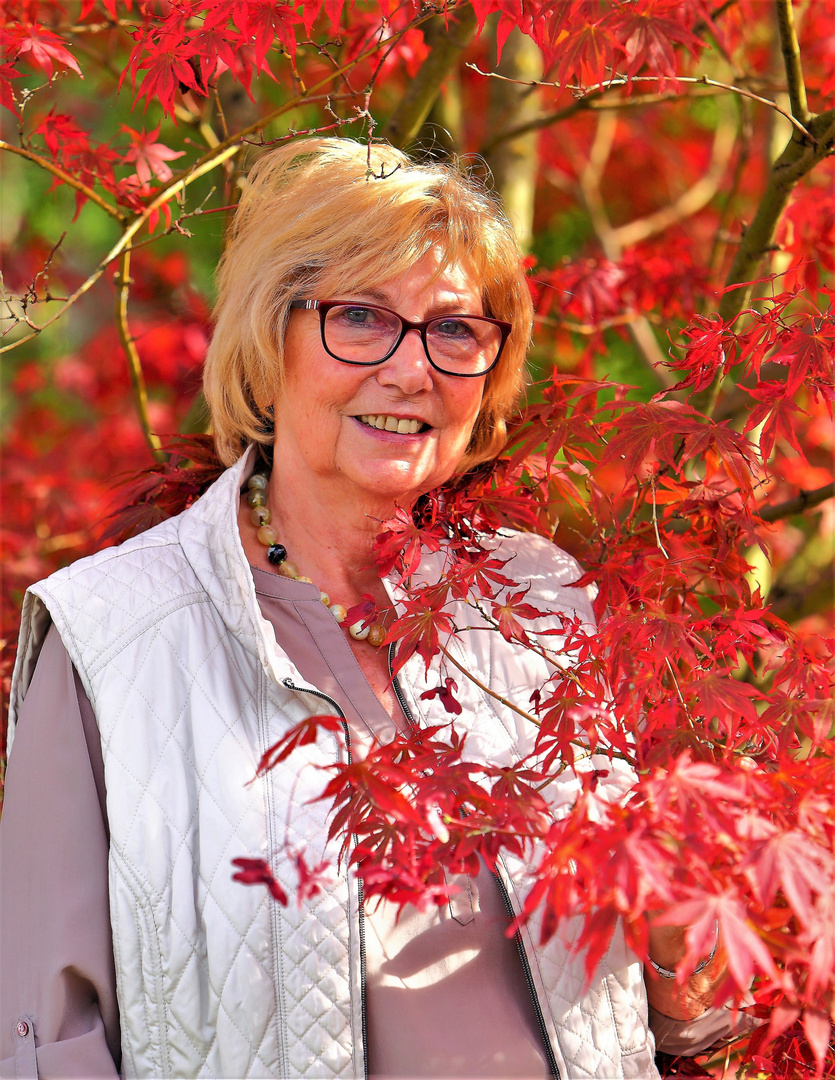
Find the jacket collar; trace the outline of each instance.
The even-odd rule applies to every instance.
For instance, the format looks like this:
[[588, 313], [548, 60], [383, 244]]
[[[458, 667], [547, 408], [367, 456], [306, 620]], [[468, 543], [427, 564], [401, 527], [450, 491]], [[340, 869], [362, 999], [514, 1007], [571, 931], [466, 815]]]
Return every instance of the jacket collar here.
[[256, 656], [267, 674], [281, 684], [286, 678], [300, 680], [298, 672], [277, 645], [272, 627], [261, 614], [250, 569], [239, 534], [238, 515], [240, 493], [253, 467], [255, 447], [251, 445], [238, 461], [223, 473], [198, 501], [180, 517], [179, 538], [182, 548], [200, 583], [231, 633], [252, 654]]

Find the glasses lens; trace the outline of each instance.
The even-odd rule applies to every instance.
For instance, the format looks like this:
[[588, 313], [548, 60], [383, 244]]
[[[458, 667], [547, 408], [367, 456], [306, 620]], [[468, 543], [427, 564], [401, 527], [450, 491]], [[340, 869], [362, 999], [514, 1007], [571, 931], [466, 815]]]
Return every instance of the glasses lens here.
[[400, 333], [400, 322], [396, 315], [375, 307], [355, 304], [332, 307], [327, 313], [324, 324], [324, 338], [326, 347], [331, 354], [342, 360], [355, 363], [375, 363], [383, 359], [391, 349]]
[[479, 374], [489, 369], [497, 358], [502, 342], [502, 333], [500, 328], [492, 323], [475, 316], [447, 316], [432, 321], [427, 328], [426, 340], [431, 361], [440, 369], [452, 374]]

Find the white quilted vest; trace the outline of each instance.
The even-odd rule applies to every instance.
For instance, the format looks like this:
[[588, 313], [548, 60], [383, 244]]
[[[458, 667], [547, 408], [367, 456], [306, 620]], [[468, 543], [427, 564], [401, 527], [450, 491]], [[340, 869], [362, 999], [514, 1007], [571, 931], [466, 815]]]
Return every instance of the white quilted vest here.
[[[262, 618], [237, 530], [238, 492], [250, 468], [248, 453], [188, 511], [122, 546], [79, 561], [27, 592], [12, 693], [10, 734], [50, 620], [55, 622], [98, 718], [104, 760], [110, 837], [110, 900], [125, 1075], [147, 1077], [363, 1077], [365, 1073], [357, 887], [343, 872], [328, 894], [295, 904], [296, 875], [282, 851], [285, 843], [307, 852], [308, 863], [336, 856], [325, 844], [328, 807], [317, 801], [325, 775], [314, 767], [338, 761], [342, 744], [330, 736], [296, 752], [287, 766], [252, 779], [263, 751], [303, 717], [334, 710], [310, 693]], [[558, 935], [540, 950], [536, 921], [522, 933], [532, 984], [562, 1080], [656, 1077], [640, 968], [618, 934], [587, 989], [581, 957], [568, 956]], [[541, 538], [516, 533], [502, 544], [502, 555], [515, 554], [513, 577], [532, 582], [530, 602], [591, 617], [584, 593], [563, 587], [577, 577], [576, 564]], [[469, 683], [461, 688], [469, 757], [503, 764], [527, 751], [529, 736], [518, 717]], [[526, 705], [530, 688], [546, 676], [533, 659], [491, 633], [474, 633], [455, 645], [459, 658], [481, 681]], [[239, 856], [273, 858], [274, 873], [292, 899], [286, 908], [272, 902], [265, 889], [233, 883], [231, 859]], [[405, 667], [399, 681], [415, 713], [429, 722], [447, 720], [439, 705], [417, 700], [440, 677], [418, 661]], [[526, 868], [506, 860], [506, 885], [517, 911]], [[562, 780], [555, 801], [569, 802], [577, 786]], [[443, 572], [441, 556], [425, 561], [427, 574]]]

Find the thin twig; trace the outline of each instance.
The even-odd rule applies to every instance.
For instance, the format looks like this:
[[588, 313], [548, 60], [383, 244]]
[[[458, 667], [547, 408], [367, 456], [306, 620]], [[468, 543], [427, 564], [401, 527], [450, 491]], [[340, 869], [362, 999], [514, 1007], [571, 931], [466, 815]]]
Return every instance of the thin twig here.
[[[486, 72], [479, 68], [477, 64], [469, 63], [465, 65], [484, 77], [494, 78], [534, 87], [538, 86], [570, 90], [581, 102], [587, 95], [600, 93], [632, 84], [636, 82], [659, 82], [663, 76], [633, 76], [629, 78], [618, 76], [609, 81], [587, 86], [582, 86], [537, 80], [531, 81], [510, 79], [495, 72]], [[718, 88], [754, 100], [771, 108], [783, 116], [802, 134], [809, 138], [813, 138], [803, 122], [782, 108], [775, 102], [737, 85], [726, 83], [703, 76], [695, 77], [677, 76], [676, 81], [680, 83]]]
[[652, 497], [652, 519], [657, 545], [665, 558], [669, 560], [670, 557], [661, 540], [658, 526], [657, 515], [656, 495], [655, 490], [655, 475], [650, 478]]
[[697, 92], [685, 94], [672, 92], [649, 94], [637, 94], [627, 98], [608, 99], [604, 96], [589, 95], [560, 110], [540, 116], [511, 128], [503, 129], [481, 148], [481, 153], [486, 154], [502, 143], [560, 122], [573, 116], [582, 111], [598, 112], [605, 111], [622, 111], [648, 107], [673, 101], [700, 99], [708, 97], [715, 97], [722, 93], [721, 89], [706, 88], [704, 93]]

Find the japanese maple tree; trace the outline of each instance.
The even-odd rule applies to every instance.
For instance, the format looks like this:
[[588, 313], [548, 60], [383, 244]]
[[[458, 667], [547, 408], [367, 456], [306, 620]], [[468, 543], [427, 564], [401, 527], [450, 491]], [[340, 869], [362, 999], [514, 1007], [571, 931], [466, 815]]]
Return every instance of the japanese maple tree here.
[[[210, 275], [248, 166], [267, 147], [314, 132], [377, 138], [439, 158], [459, 155], [501, 193], [524, 248], [536, 313], [532, 384], [502, 456], [383, 526], [376, 547], [381, 570], [399, 575], [408, 593], [393, 629], [397, 666], [416, 650], [426, 662], [440, 653], [443, 681], [428, 692], [450, 721], [398, 739], [322, 778], [337, 836], [359, 838], [342, 852], [370, 895], [423, 905], [444, 900], [443, 870], [474, 872], [504, 848], [530, 859], [534, 881], [525, 914], [550, 936], [567, 916], [586, 915], [582, 942], [591, 969], [619, 918], [636, 953], [647, 956], [646, 913], [659, 909], [689, 929], [682, 973], [708, 952], [718, 921], [729, 967], [719, 998], [740, 1000], [752, 985], [761, 1027], [716, 1058], [665, 1064], [670, 1075], [835, 1076], [835, 818], [832, 605], [833, 509], [833, 357], [835, 0], [478, 0], [432, 4], [315, 0], [4, 0], [0, 47], [4, 398], [4, 675], [9, 678], [22, 589], [59, 565], [181, 510], [218, 474], [198, 382], [210, 326]], [[464, 603], [500, 635], [543, 656], [552, 674], [529, 698], [501, 700], [536, 729], [537, 756], [504, 770], [470, 760], [456, 723], [465, 671], [448, 648]], [[576, 585], [596, 585], [597, 629], [537, 609], [488, 541], [504, 525], [540, 532], [576, 556], [584, 570]], [[332, 870], [288, 845], [269, 861], [240, 857], [229, 873], [292, 904], [273, 872], [278, 860], [292, 860], [302, 896], [315, 894]], [[265, 754], [262, 770], [302, 752], [334, 718], [308, 720]], [[548, 812], [547, 782], [569, 767], [579, 776], [577, 798], [556, 821]], [[603, 802], [601, 776], [630, 767], [629, 795]], [[437, 581], [418, 577], [421, 554], [442, 549], [446, 562]], [[121, 513], [108, 519], [119, 481]], [[353, 613], [371, 621], [373, 603]]]

